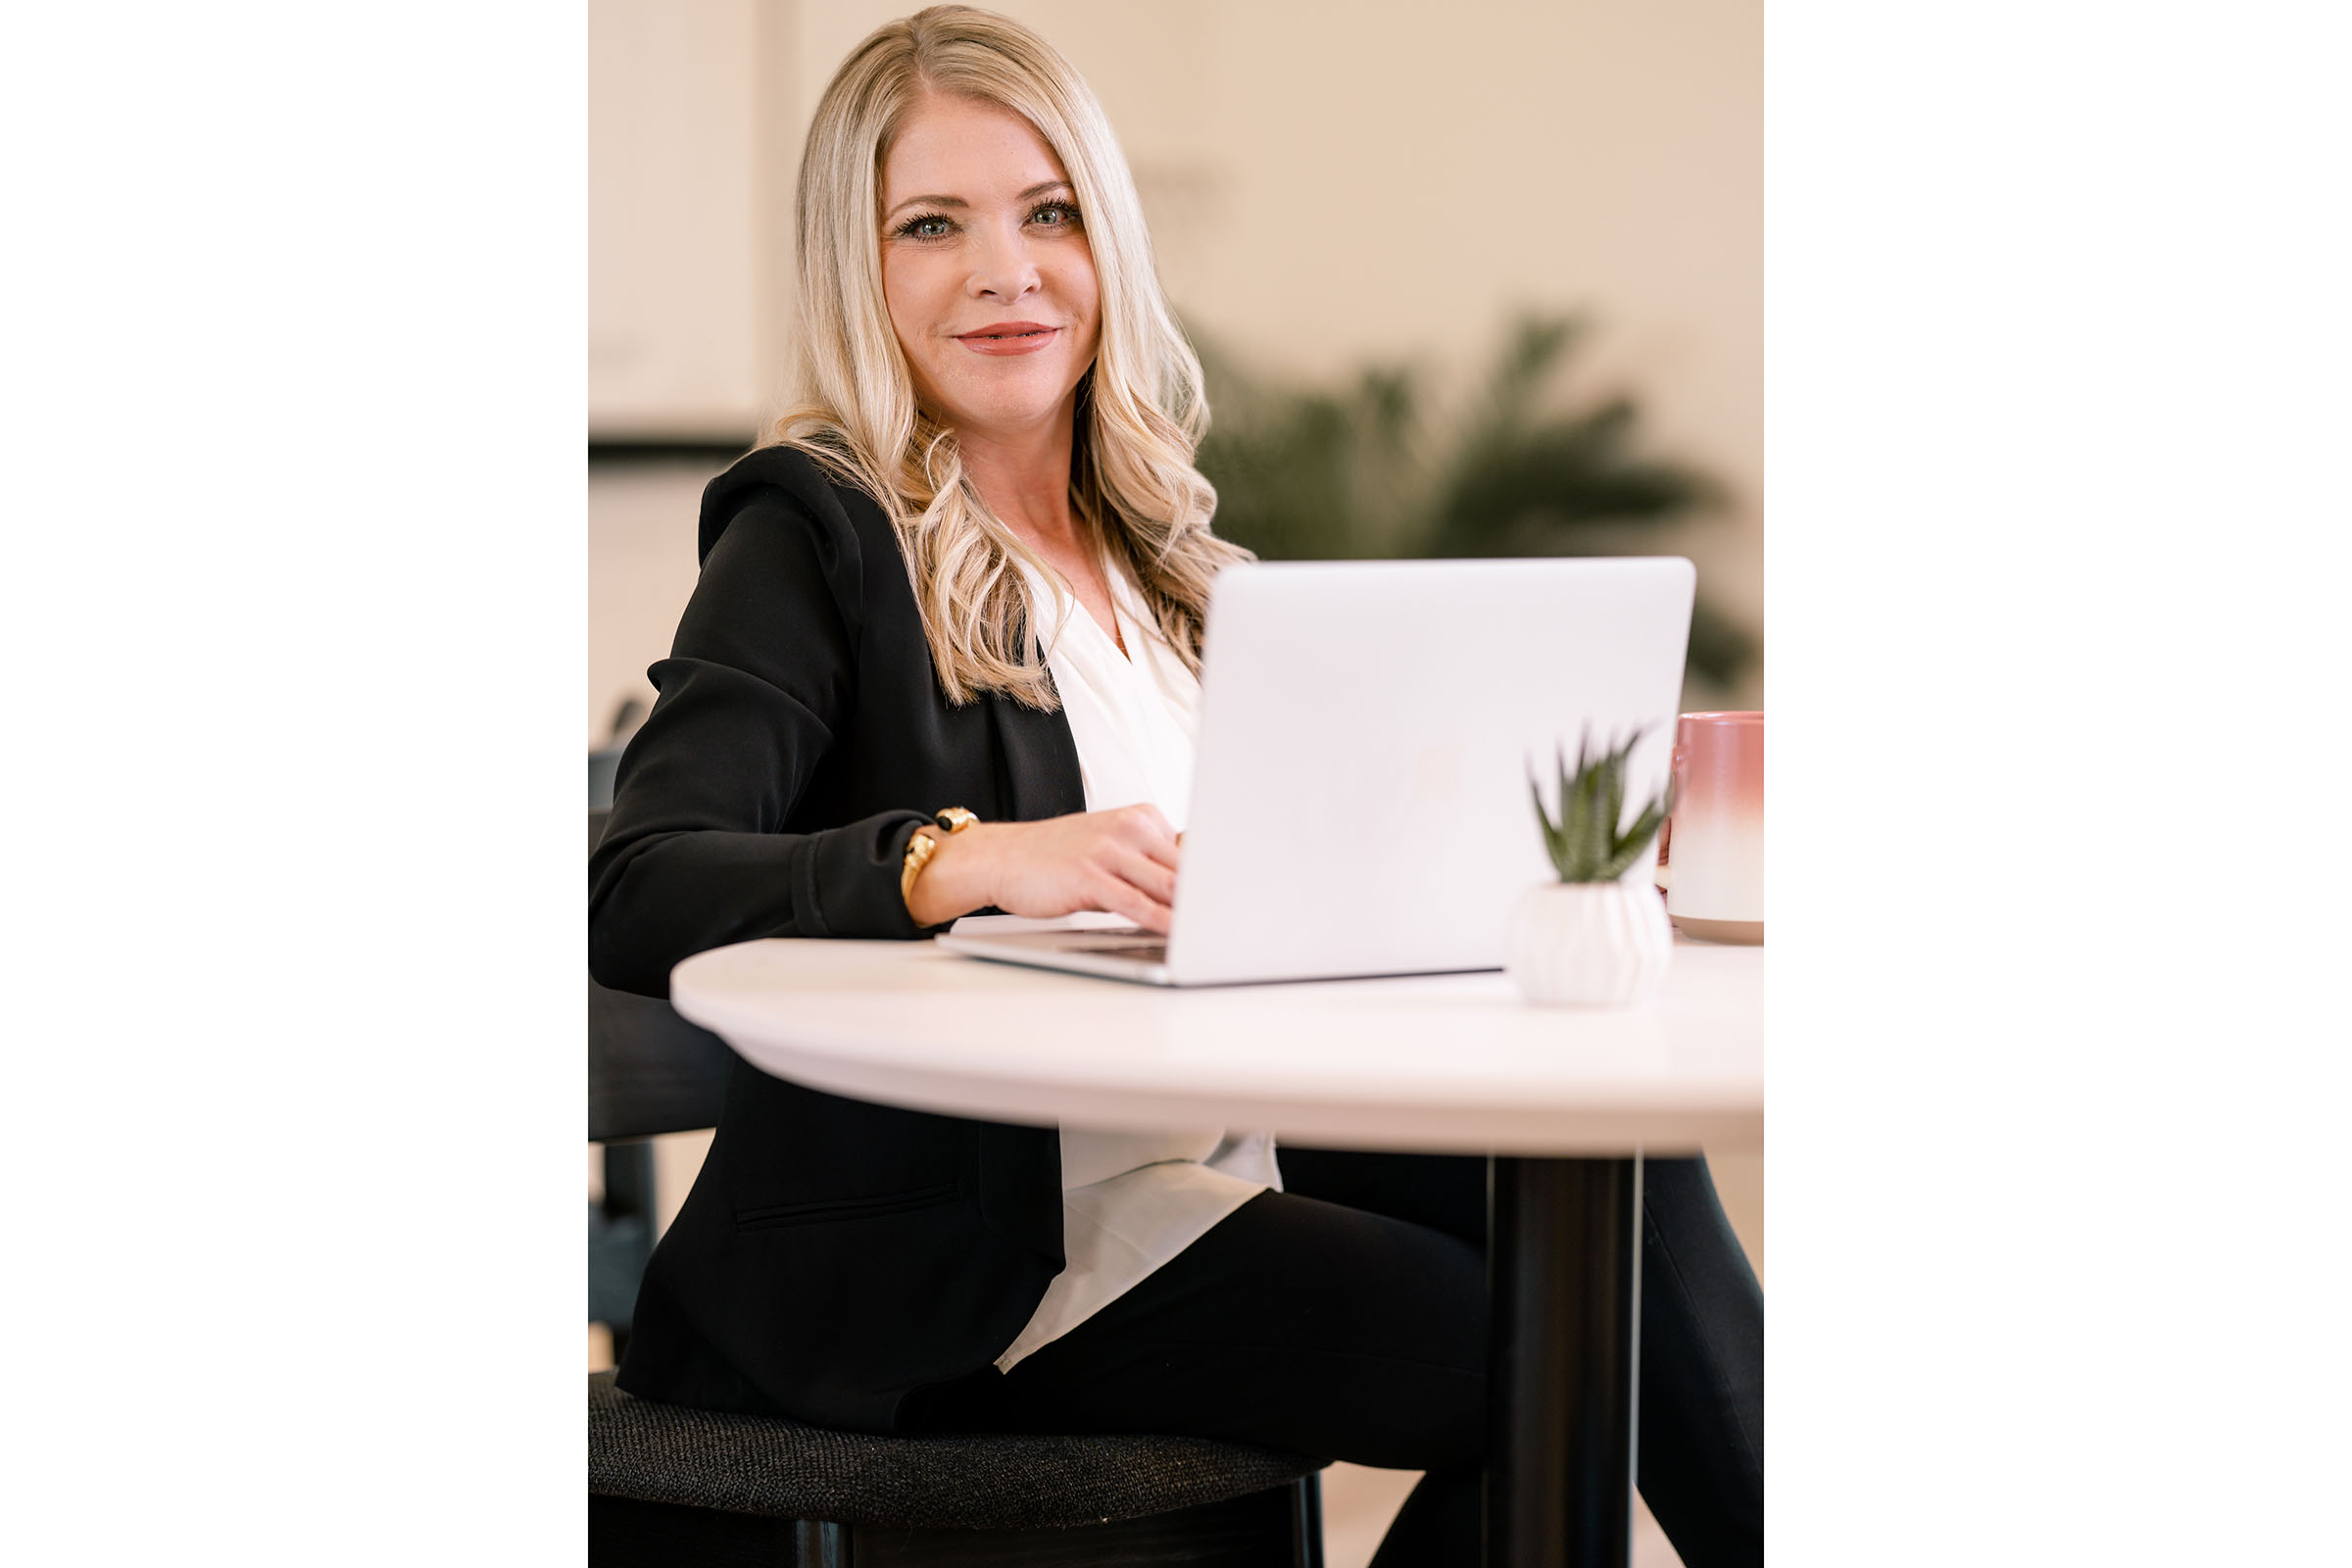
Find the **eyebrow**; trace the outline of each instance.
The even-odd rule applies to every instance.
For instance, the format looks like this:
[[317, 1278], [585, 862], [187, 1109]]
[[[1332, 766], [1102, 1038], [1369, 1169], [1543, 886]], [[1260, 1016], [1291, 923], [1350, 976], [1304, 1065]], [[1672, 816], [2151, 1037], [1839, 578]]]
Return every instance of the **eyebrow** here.
[[[926, 205], [966, 210], [970, 204], [961, 198], [949, 195], [918, 195], [904, 200], [889, 210], [884, 216], [886, 220], [908, 206]], [[1067, 180], [1050, 180], [1030, 187], [1018, 193], [1016, 200], [1025, 201], [1054, 190], [1072, 188]]]

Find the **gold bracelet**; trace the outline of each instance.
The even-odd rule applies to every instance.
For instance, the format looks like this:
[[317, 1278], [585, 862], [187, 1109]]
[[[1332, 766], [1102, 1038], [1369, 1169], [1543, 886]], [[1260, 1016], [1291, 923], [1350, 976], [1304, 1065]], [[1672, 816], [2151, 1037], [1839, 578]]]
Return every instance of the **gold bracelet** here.
[[909, 840], [903, 864], [901, 885], [903, 902], [911, 909], [911, 891], [917, 877], [935, 852], [939, 838], [962, 831], [978, 822], [976, 814], [961, 807], [951, 807], [936, 813], [934, 821], [938, 830], [935, 834], [929, 827], [918, 828]]

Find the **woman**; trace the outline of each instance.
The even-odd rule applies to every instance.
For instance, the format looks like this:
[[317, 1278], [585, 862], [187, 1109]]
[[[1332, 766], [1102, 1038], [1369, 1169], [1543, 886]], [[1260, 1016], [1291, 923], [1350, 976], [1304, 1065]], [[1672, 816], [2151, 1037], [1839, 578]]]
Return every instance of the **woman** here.
[[[1104, 909], [1164, 933], [1176, 888], [1204, 601], [1215, 570], [1246, 555], [1210, 532], [1213, 494], [1190, 461], [1206, 419], [1199, 369], [1159, 292], [1132, 181], [1099, 107], [1075, 73], [1034, 34], [991, 13], [942, 6], [879, 29], [846, 60], [818, 106], [800, 175], [798, 215], [807, 402], [705, 495], [701, 577], [670, 657], [650, 671], [661, 697], [620, 764], [612, 818], [592, 861], [591, 968], [604, 983], [661, 996], [671, 964], [699, 950], [758, 936], [914, 937], [982, 907], [1037, 916]], [[1137, 1430], [1225, 1437], [1428, 1473], [1384, 1544], [1380, 1564], [1475, 1561], [1486, 1405], [1483, 1162], [1281, 1150], [1260, 1132], [1200, 1128], [1146, 1137], [985, 1124], [843, 1101], [738, 1066], [706, 1166], [647, 1272], [620, 1384], [640, 1396], [873, 1431]], [[1641, 1485], [1690, 1564], [1761, 1559], [1761, 1300], [1698, 1161], [1651, 1163], [1643, 1300]]]

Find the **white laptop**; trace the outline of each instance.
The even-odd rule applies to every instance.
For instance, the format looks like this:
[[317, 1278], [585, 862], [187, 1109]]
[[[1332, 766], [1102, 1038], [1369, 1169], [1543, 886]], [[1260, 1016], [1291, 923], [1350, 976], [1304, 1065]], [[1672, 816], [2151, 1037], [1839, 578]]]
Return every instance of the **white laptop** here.
[[1507, 918], [1524, 888], [1551, 874], [1530, 798], [1531, 762], [1551, 805], [1557, 747], [1574, 757], [1586, 726], [1599, 739], [1644, 729], [1630, 760], [1629, 804], [1665, 786], [1696, 580], [1692, 564], [1677, 557], [1439, 562], [1251, 564], [1225, 568], [1212, 585], [1191, 807], [1170, 934], [1163, 939], [1106, 915], [1051, 922], [967, 916], [938, 940], [943, 948], [973, 956], [1178, 987], [1501, 968]]

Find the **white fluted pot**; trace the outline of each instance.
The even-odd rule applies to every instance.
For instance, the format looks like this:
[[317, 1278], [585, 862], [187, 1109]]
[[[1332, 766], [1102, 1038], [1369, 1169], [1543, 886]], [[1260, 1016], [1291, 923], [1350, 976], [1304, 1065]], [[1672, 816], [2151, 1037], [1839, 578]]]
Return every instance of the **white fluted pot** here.
[[1599, 883], [1544, 883], [1528, 889], [1516, 906], [1506, 934], [1506, 969], [1528, 1001], [1541, 1004], [1602, 1007], [1636, 1005], [1647, 1000], [1661, 984], [1671, 957], [1673, 935], [1662, 898], [1646, 878]]

